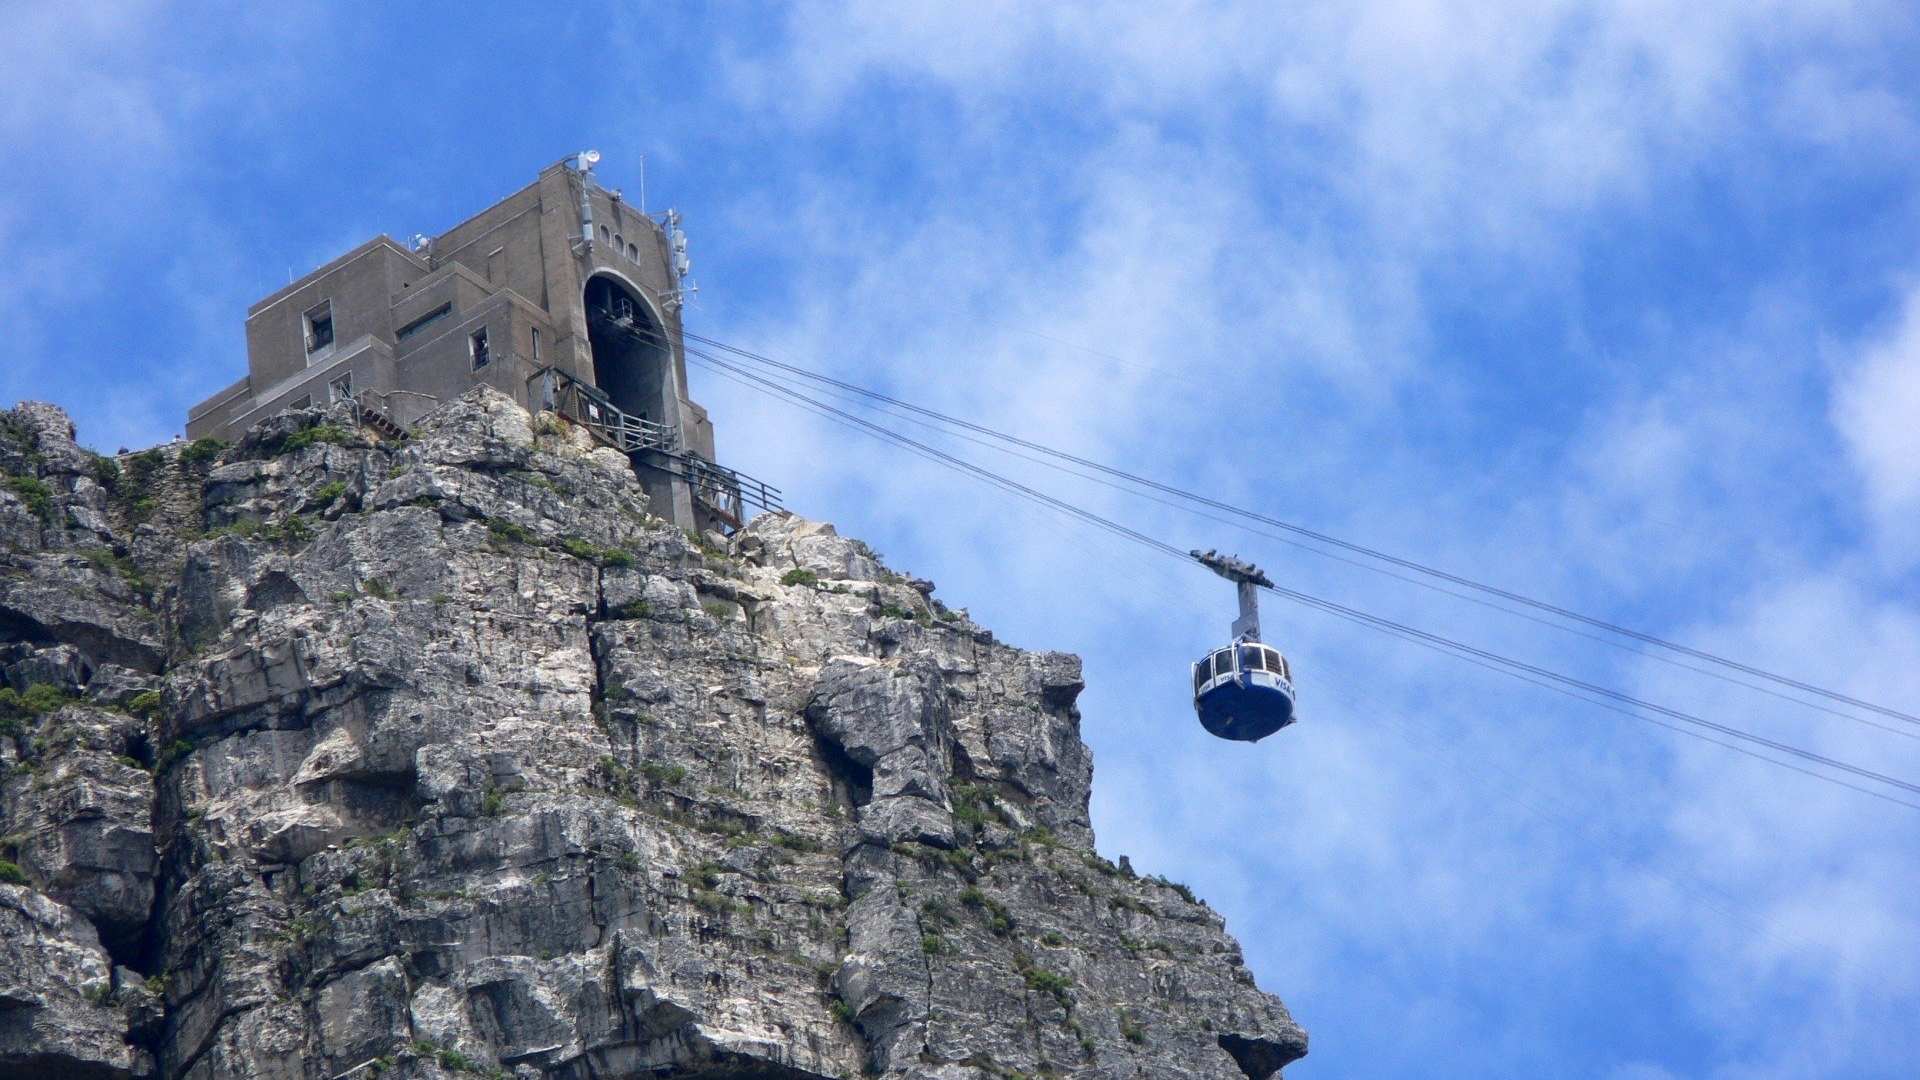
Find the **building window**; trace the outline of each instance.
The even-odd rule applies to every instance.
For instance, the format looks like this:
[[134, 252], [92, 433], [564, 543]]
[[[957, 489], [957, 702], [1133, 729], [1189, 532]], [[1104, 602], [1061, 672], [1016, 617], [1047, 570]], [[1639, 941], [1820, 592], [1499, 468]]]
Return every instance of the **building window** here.
[[470, 353], [472, 361], [472, 369], [476, 371], [488, 365], [490, 361], [487, 329], [483, 327], [470, 335]]
[[533, 326], [530, 330], [530, 354], [533, 362], [538, 363], [541, 356], [541, 337], [539, 328]]
[[331, 345], [334, 340], [334, 329], [330, 301], [323, 301], [321, 304], [307, 312], [303, 317], [306, 352], [310, 355], [317, 353]]
[[638, 262], [638, 251], [635, 245], [628, 243], [626, 253], [630, 261]]
[[352, 399], [352, 377], [350, 372], [343, 374], [329, 383], [329, 402], [333, 403]]
[[450, 313], [451, 309], [451, 302], [440, 305], [419, 317], [400, 327], [396, 332], [396, 339], [403, 339], [412, 335]]

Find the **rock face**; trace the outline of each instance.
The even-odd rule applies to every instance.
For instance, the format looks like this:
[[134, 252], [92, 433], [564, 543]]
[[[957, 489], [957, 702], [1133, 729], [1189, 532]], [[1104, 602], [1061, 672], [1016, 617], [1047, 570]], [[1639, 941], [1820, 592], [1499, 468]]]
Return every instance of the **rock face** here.
[[1011, 649], [830, 526], [769, 514], [729, 540], [690, 538], [652, 517], [626, 461], [549, 416], [533, 418], [501, 396], [480, 390], [428, 417], [406, 442], [380, 442], [344, 411], [285, 413], [226, 449], [196, 443], [105, 460], [78, 449], [64, 413], [39, 404], [0, 414], [0, 940], [0, 1077], [329, 1078], [758, 1078], [1267, 1077], [1305, 1052], [1305, 1033], [1253, 981], [1218, 916], [1181, 887], [1118, 867], [1094, 853], [1087, 812], [1092, 763], [1078, 733], [1076, 658]]

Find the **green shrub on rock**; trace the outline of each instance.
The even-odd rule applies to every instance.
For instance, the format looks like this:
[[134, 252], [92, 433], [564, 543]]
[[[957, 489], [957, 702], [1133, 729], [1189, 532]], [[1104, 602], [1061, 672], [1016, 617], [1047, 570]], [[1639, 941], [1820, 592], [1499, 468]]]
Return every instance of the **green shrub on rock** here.
[[122, 474], [121, 467], [117, 459], [87, 450], [86, 455], [93, 478], [102, 487], [110, 491], [117, 490]]
[[71, 703], [74, 699], [55, 685], [43, 683], [31, 684], [24, 692], [17, 692], [9, 687], [0, 687], [0, 720], [11, 718], [16, 721], [39, 716]]
[[321, 444], [342, 444], [349, 440], [349, 433], [338, 425], [328, 424], [319, 424], [293, 433], [284, 438], [276, 449], [276, 453], [285, 454], [297, 452]]
[[51, 521], [53, 514], [52, 493], [45, 483], [35, 477], [27, 476], [14, 476], [6, 478], [6, 487], [22, 500], [33, 513], [44, 521]]
[[209, 462], [228, 446], [225, 441], [213, 438], [200, 438], [194, 440], [181, 450], [178, 460], [182, 468], [188, 468]]

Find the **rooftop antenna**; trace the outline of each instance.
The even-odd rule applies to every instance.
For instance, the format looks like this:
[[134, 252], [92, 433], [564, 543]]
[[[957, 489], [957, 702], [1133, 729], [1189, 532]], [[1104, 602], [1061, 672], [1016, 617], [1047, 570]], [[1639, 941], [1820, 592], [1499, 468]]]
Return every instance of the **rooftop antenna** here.
[[590, 253], [593, 243], [593, 227], [591, 215], [589, 172], [602, 159], [598, 150], [586, 149], [572, 156], [571, 160], [581, 179], [580, 228], [579, 248]]
[[642, 215], [646, 215], [646, 172], [645, 157], [643, 153], [640, 157], [639, 172], [640, 186], [639, 209]]
[[693, 294], [698, 292], [698, 285], [690, 278], [691, 264], [687, 251], [687, 236], [680, 226], [681, 218], [677, 210], [669, 208], [663, 215], [662, 229], [669, 242], [669, 256], [676, 285], [666, 296], [665, 301], [669, 307], [677, 308], [683, 306]]

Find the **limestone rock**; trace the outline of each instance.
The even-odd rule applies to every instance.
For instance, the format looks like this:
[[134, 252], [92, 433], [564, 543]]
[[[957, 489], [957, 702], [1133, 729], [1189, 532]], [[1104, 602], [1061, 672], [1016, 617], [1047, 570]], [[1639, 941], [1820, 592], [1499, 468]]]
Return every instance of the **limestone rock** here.
[[27, 962], [0, 974], [0, 1076], [228, 1078], [828, 1078], [1262, 1078], [1305, 1053], [1305, 1035], [1277, 1000], [1255, 988], [1218, 916], [1179, 886], [1138, 875], [1097, 855], [1087, 812], [1093, 765], [1079, 732], [1077, 659], [1011, 649], [830, 525], [766, 514], [721, 546], [653, 519], [626, 461], [568, 426], [480, 389], [428, 415], [406, 441], [388, 442], [357, 426], [349, 406], [282, 413], [229, 447], [176, 445], [104, 463], [75, 446], [64, 413], [40, 405], [1, 415], [0, 638], [0, 942]]
[[145, 1075], [152, 1063], [126, 1040], [127, 1027], [124, 1015], [109, 1004], [113, 991], [111, 964], [87, 921], [66, 907], [25, 887], [0, 883], [0, 952], [8, 961], [0, 966], [0, 1076], [105, 1079]]

